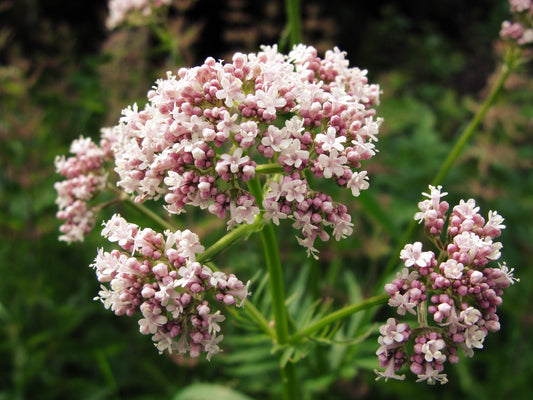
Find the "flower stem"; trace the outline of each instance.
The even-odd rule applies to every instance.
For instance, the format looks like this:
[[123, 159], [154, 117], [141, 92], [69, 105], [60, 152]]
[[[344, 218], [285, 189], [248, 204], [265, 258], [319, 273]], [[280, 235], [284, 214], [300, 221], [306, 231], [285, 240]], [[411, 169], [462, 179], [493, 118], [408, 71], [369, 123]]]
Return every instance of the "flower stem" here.
[[167, 24], [163, 22], [164, 28], [159, 25], [160, 21], [154, 21], [150, 26], [151, 30], [157, 37], [160, 41], [163, 49], [169, 52], [172, 62], [174, 66], [180, 66], [184, 65], [184, 61], [182, 56], [180, 52], [179, 37], [171, 34], [168, 30]]
[[358, 303], [349, 305], [330, 314], [313, 323], [290, 337], [289, 342], [292, 344], [299, 342], [302, 338], [311, 334], [337, 321], [345, 318], [355, 313], [369, 309], [374, 306], [386, 303], [390, 297], [387, 293], [383, 295], [375, 296], [362, 301]]
[[154, 212], [147, 207], [140, 203], [135, 202], [128, 194], [109, 184], [108, 188], [118, 196], [120, 200], [125, 202], [132, 206], [142, 213], [150, 218], [161, 226], [174, 232], [177, 228]]
[[253, 224], [243, 224], [234, 229], [230, 231], [225, 235], [196, 257], [197, 261], [203, 263], [210, 260], [217, 254], [224, 249], [236, 241], [242, 238], [246, 237], [255, 232], [260, 231], [265, 222], [261, 219], [257, 219]]
[[269, 164], [265, 164], [257, 165], [255, 170], [256, 174], [265, 174], [280, 173], [284, 172], [284, 167], [276, 163], [271, 163]]
[[244, 306], [244, 310], [254, 321], [263, 332], [269, 336], [274, 339], [275, 333], [263, 315], [253, 304], [250, 300], [247, 300]]
[[[277, 345], [282, 346], [288, 344], [289, 340], [288, 315], [285, 300], [285, 292], [283, 278], [283, 274], [278, 246], [273, 226], [271, 222], [265, 224], [261, 232], [261, 237], [263, 245], [266, 264], [269, 276], [269, 285], [271, 297], [275, 331]], [[285, 400], [298, 399], [298, 388], [294, 364], [288, 360], [284, 365], [280, 366], [281, 370], [283, 393]], [[257, 177], [255, 177], [248, 182], [249, 190], [255, 198], [256, 204], [261, 204], [263, 197], [263, 190]], [[257, 218], [262, 220], [262, 212]]]
[[302, 42], [301, 24], [300, 11], [300, 0], [286, 0], [286, 8], [288, 24], [289, 36], [289, 43], [290, 47], [291, 47]]
[[[442, 182], [463, 150], [465, 146], [476, 131], [488, 111], [495, 101], [503, 86], [506, 80], [516, 64], [516, 57], [506, 61], [501, 68], [498, 76], [487, 98], [462, 133], [440, 168], [438, 172], [432, 181], [432, 185], [436, 186]], [[417, 222], [413, 219], [399, 242], [382, 275], [382, 279], [378, 285], [377, 290], [383, 287], [383, 283], [388, 279], [388, 275], [391, 273], [398, 262], [399, 255], [405, 244], [409, 241], [415, 230]]]
[[436, 186], [441, 183], [463, 150], [466, 144], [474, 134], [489, 109], [493, 104], [496, 98], [503, 86], [511, 71], [510, 65], [503, 64], [500, 71], [498, 78], [491, 90], [487, 98], [461, 135], [441, 167], [439, 171], [433, 180], [431, 185]]

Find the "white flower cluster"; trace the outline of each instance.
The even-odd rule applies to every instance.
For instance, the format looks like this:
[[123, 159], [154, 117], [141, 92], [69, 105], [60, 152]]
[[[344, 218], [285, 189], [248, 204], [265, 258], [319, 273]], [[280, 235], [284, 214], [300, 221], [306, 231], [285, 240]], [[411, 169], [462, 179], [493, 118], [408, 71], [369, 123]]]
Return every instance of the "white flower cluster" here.
[[154, 8], [158, 8], [171, 3], [171, 0], [109, 0], [108, 6], [109, 10], [109, 14], [106, 20], [106, 25], [108, 29], [114, 29], [125, 22], [131, 14], [140, 13], [145, 18], [150, 15], [151, 15]]
[[[400, 317], [409, 313], [418, 316], [419, 327], [413, 328], [391, 317], [380, 329], [378, 356], [380, 365], [386, 368], [383, 372], [377, 371], [378, 377], [404, 379], [404, 375], [395, 373], [405, 365], [409, 365], [410, 370], [418, 376], [417, 382], [426, 381], [430, 384], [447, 382], [447, 375], [443, 373], [445, 362], [457, 363], [459, 359], [457, 352], [460, 348], [466, 356], [472, 357], [475, 349], [481, 349], [488, 333], [501, 330], [497, 309], [502, 303], [503, 291], [517, 280], [504, 262], [497, 267], [487, 267], [488, 262], [500, 259], [501, 243], [492, 240], [501, 235], [504, 220], [496, 211], [490, 211], [487, 221], [481, 216], [474, 200], [460, 201], [449, 214], [445, 244], [440, 239], [445, 226], [449, 204], [441, 199], [447, 193], [441, 193], [441, 187], [430, 186], [430, 193], [423, 194], [427, 199], [419, 203], [420, 212], [415, 215], [415, 219], [424, 222], [425, 230], [432, 242], [437, 244], [441, 252], [439, 257], [432, 251], [424, 251], [421, 241], [406, 245], [399, 255], [405, 266], [392, 282], [385, 285], [385, 290], [390, 296], [389, 305], [395, 308]], [[414, 339], [414, 345], [407, 345], [409, 339]], [[428, 314], [432, 316], [434, 323], [429, 323]]]
[[[324, 59], [318, 58], [315, 48], [298, 45], [287, 55], [279, 54], [276, 47], [265, 47], [257, 54], [235, 54], [231, 63], [222, 63], [209, 58], [200, 67], [180, 69], [176, 75], [169, 73], [166, 79], [160, 79], [148, 94], [148, 103], [141, 111], [136, 104], [124, 110], [120, 123], [114, 129], [119, 139], [115, 147], [116, 170], [120, 177], [119, 185], [139, 201], [164, 197], [167, 210], [172, 213], [182, 213], [187, 205], [200, 207], [222, 218], [229, 216], [228, 227], [243, 223], [252, 223], [262, 209], [277, 219], [292, 218], [304, 237], [298, 240], [312, 253], [316, 251], [313, 246], [316, 236], [326, 241], [329, 235], [324, 228], [332, 226], [336, 240], [351, 233], [351, 222], [345, 208], [311, 189], [304, 173], [306, 169], [317, 177], [333, 180], [337, 185], [350, 189], [354, 196], [368, 188], [367, 172], [359, 170], [362, 161], [370, 158], [376, 153], [375, 144], [381, 119], [375, 117], [374, 105], [379, 101], [379, 86], [367, 83], [366, 71], [349, 67], [344, 54], [337, 49], [326, 52]], [[255, 177], [264, 164], [277, 166], [281, 174], [270, 185], [272, 192], [267, 195], [267, 203], [259, 204], [247, 189], [246, 182]], [[308, 200], [314, 203], [314, 207], [298, 208]]]
[[102, 234], [111, 242], [116, 242], [122, 250], [104, 251], [100, 249], [93, 265], [102, 288], [96, 298], [117, 315], [135, 316], [139, 311], [142, 317], [139, 321], [140, 333], [151, 336], [159, 352], [187, 354], [195, 358], [205, 351], [207, 360], [220, 351], [218, 344], [222, 339], [219, 323], [226, 319], [219, 310], [213, 313], [213, 307], [209, 302], [208, 294], [212, 295], [215, 300], [228, 306], [242, 306], [248, 294], [249, 281], [246, 285], [234, 275], [212, 270], [196, 261], [196, 255], [204, 251], [204, 247], [200, 243], [197, 235], [188, 230], [172, 232], [158, 233], [149, 228], [141, 229], [136, 225], [129, 223], [119, 215], [115, 214], [105, 225]]

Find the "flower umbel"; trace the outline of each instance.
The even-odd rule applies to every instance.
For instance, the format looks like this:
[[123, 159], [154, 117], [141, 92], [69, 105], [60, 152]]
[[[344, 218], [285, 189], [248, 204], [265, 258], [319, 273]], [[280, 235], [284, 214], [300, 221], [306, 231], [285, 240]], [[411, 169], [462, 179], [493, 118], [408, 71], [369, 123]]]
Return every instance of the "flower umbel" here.
[[[287, 55], [280, 54], [275, 47], [265, 47], [257, 54], [234, 54], [232, 62], [223, 64], [209, 57], [200, 67], [180, 69], [176, 75], [169, 73], [165, 79], [160, 79], [148, 94], [148, 103], [142, 111], [135, 104], [125, 109], [119, 125], [115, 127], [119, 140], [116, 146], [116, 170], [120, 177], [119, 186], [140, 201], [163, 197], [170, 213], [181, 214], [187, 206], [200, 207], [221, 218], [228, 218], [228, 229], [242, 223], [250, 224], [261, 211], [276, 223], [283, 219], [294, 219], [293, 226], [301, 232], [300, 242], [313, 255], [315, 239], [328, 240], [331, 234], [338, 240], [352, 233], [351, 218], [345, 206], [335, 202], [327, 195], [312, 189], [304, 172], [308, 169], [315, 177], [333, 180], [340, 187], [349, 188], [355, 197], [368, 188], [367, 173], [360, 170], [361, 162], [373, 157], [381, 118], [375, 118], [374, 105], [379, 103], [379, 86], [367, 83], [366, 71], [349, 67], [344, 53], [335, 48], [319, 58], [314, 48], [299, 44]], [[268, 192], [260, 205], [245, 184], [260, 173], [263, 165], [274, 167], [277, 174], [269, 175]]]
[[504, 21], [501, 28], [500, 37], [505, 40], [515, 42], [519, 45], [525, 45], [533, 43], [533, 2], [530, 0], [509, 0], [511, 11], [513, 14], [513, 21]]
[[106, 25], [108, 29], [113, 29], [129, 20], [132, 20], [138, 14], [144, 19], [152, 14], [154, 8], [155, 9], [170, 4], [172, 0], [109, 0], [108, 6], [109, 10], [109, 14], [106, 20]]
[[126, 315], [131, 317], [140, 314], [139, 325], [141, 334], [151, 335], [155, 345], [160, 352], [188, 354], [192, 357], [197, 357], [204, 351], [208, 360], [221, 350], [218, 345], [224, 336], [218, 334], [221, 329], [219, 324], [226, 319], [220, 310], [215, 311], [214, 303], [221, 303], [227, 306], [242, 306], [248, 294], [249, 281], [246, 285], [234, 275], [216, 271], [196, 261], [196, 255], [204, 251], [197, 235], [188, 230], [182, 231], [158, 233], [149, 228], [140, 229], [137, 225], [129, 223], [116, 213], [105, 225], [102, 233], [109, 241], [117, 243], [121, 250], [116, 249], [110, 252], [100, 249], [92, 266], [95, 270], [102, 289], [95, 299], [101, 301], [106, 309], [110, 309], [117, 315]]
[[[381, 336], [377, 339], [380, 346], [377, 352], [381, 366], [386, 368], [386, 372], [377, 372], [380, 377], [404, 379], [395, 373], [406, 364], [418, 377], [417, 382], [425, 381], [429, 384], [446, 383], [447, 378], [443, 371], [446, 362], [455, 363], [459, 361], [457, 350], [461, 349], [466, 356], [472, 357], [475, 349], [481, 349], [485, 338], [489, 332], [497, 332], [500, 328], [497, 307], [501, 305], [503, 290], [518, 281], [505, 263], [489, 267], [489, 262], [499, 259], [502, 244], [493, 240], [501, 235], [503, 217], [491, 210], [487, 221], [481, 216], [474, 200], [462, 201], [453, 208], [448, 218], [445, 244], [439, 239], [443, 231], [449, 205], [440, 199], [445, 195], [439, 188], [430, 186], [430, 194], [423, 194], [430, 199], [419, 203], [419, 211], [414, 218], [424, 223], [426, 232], [431, 241], [436, 244], [440, 253], [437, 258], [432, 251], [423, 251], [423, 244], [419, 242], [406, 245], [400, 256], [406, 266], [392, 282], [384, 286], [390, 296], [389, 305], [396, 308], [399, 315], [413, 314], [418, 317], [418, 326], [413, 328], [392, 318], [380, 328]], [[433, 321], [427, 321], [430, 314]], [[415, 341], [407, 343], [409, 338]]]
[[56, 201], [59, 210], [56, 215], [58, 219], [66, 220], [60, 228], [62, 235], [58, 239], [66, 242], [83, 241], [85, 236], [93, 229], [100, 207], [91, 205], [90, 201], [104, 188], [107, 181], [107, 174], [104, 168], [104, 162], [110, 161], [113, 156], [111, 148], [115, 138], [113, 130], [104, 128], [101, 134], [100, 146], [96, 145], [90, 138], [81, 137], [73, 142], [69, 150], [74, 155], [68, 158], [61, 156], [56, 157], [55, 162], [56, 171], [67, 179], [53, 184], [58, 194]]

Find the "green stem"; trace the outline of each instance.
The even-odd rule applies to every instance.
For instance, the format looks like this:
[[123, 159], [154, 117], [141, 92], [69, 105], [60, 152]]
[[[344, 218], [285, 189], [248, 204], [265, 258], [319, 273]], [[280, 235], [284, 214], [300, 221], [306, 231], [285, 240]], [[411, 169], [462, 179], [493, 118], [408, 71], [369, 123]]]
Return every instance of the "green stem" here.
[[302, 42], [301, 24], [300, 11], [300, 0], [286, 0], [286, 6], [287, 18], [289, 34], [289, 47], [291, 47]]
[[[442, 182], [463, 150], [465, 146], [474, 134], [488, 111], [495, 101], [505, 82], [515, 65], [518, 55], [512, 59], [508, 60], [502, 66], [497, 79], [488, 96], [469, 124], [465, 129], [443, 163], [440, 169], [432, 181], [432, 185], [436, 186]], [[399, 255], [405, 244], [409, 241], [415, 230], [417, 222], [413, 219], [399, 242], [382, 275], [382, 280], [378, 285], [377, 290], [381, 290], [383, 282], [387, 279], [389, 274], [393, 271], [398, 262]]]
[[481, 122], [489, 109], [493, 104], [497, 96], [501, 90], [512, 69], [505, 63], [501, 68], [499, 76], [487, 98], [459, 138], [455, 145], [442, 165], [439, 171], [433, 180], [431, 185], [436, 186], [441, 183], [463, 150], [466, 144], [476, 131]]
[[276, 338], [279, 345], [287, 344], [289, 336], [287, 311], [285, 304], [285, 295], [282, 270], [278, 247], [274, 230], [271, 223], [265, 225], [261, 233], [267, 267], [269, 275], [269, 281], [272, 300], [272, 305], [275, 324]]
[[152, 32], [156, 35], [160, 42], [163, 49], [169, 52], [174, 66], [180, 66], [184, 65], [184, 61], [179, 49], [179, 38], [171, 34], [168, 29], [166, 21], [161, 23], [164, 24], [164, 28], [159, 26], [160, 20], [153, 22], [150, 26]]
[[375, 296], [367, 299], [355, 304], [352, 304], [336, 311], [324, 317], [296, 333], [290, 337], [289, 341], [292, 345], [298, 342], [303, 338], [317, 331], [349, 316], [358, 312], [366, 310], [378, 305], [387, 303], [387, 302], [390, 297], [387, 293], [383, 295]]
[[255, 173], [258, 174], [265, 174], [280, 173], [284, 172], [284, 167], [276, 163], [269, 163], [271, 164], [267, 164], [257, 165], [255, 169]]
[[282, 384], [284, 392], [284, 400], [295, 400], [300, 399], [299, 388], [297, 382], [297, 378], [296, 373], [295, 364], [289, 361], [281, 368]]
[[[266, 263], [269, 276], [269, 285], [271, 297], [275, 331], [277, 345], [282, 346], [288, 344], [289, 340], [288, 315], [285, 300], [285, 293], [282, 268], [278, 246], [274, 229], [272, 223], [266, 223], [261, 231], [261, 235]], [[294, 364], [290, 361], [280, 366], [281, 370], [283, 393], [285, 400], [298, 399], [299, 393]], [[255, 177], [248, 182], [249, 190], [255, 198], [256, 204], [261, 204], [263, 197], [263, 190], [257, 177]], [[262, 220], [262, 212], [257, 218]]]
[[132, 206], [142, 213], [150, 218], [161, 226], [172, 231], [176, 231], [177, 228], [154, 212], [140, 203], [135, 202], [128, 194], [109, 184], [108, 186], [112, 192], [116, 194], [120, 200], [125, 202]]
[[196, 257], [197, 261], [201, 263], [204, 263], [210, 260], [217, 254], [224, 249], [233, 243], [238, 240], [246, 237], [255, 232], [260, 231], [263, 225], [264, 225], [264, 221], [262, 219], [258, 219], [252, 224], [243, 224], [234, 229], [230, 231], [225, 235]]
[[270, 337], [274, 339], [275, 337], [275, 333], [269, 323], [265, 318], [261, 312], [256, 308], [250, 300], [247, 300], [244, 306], [244, 310], [254, 321], [259, 328]]

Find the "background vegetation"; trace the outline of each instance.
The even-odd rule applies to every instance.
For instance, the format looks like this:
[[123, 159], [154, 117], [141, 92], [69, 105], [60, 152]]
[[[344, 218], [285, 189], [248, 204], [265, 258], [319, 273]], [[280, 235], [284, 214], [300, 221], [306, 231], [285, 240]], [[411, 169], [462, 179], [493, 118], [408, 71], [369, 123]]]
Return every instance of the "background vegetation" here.
[[[0, 394], [0, 399], [191, 399], [183, 389], [195, 382], [221, 383], [259, 399], [278, 398], [276, 359], [270, 354], [270, 344], [252, 330], [240, 335], [248, 322], [237, 317], [225, 322], [224, 352], [209, 363], [203, 360], [173, 359], [158, 355], [148, 338], [139, 334], [136, 321], [117, 317], [92, 300], [99, 286], [89, 266], [103, 242], [96, 231], [82, 244], [67, 245], [58, 242], [54, 182], [58, 179], [53, 166], [54, 155], [67, 153], [70, 142], [81, 135], [98, 138], [100, 127], [117, 124], [122, 107], [142, 100], [155, 79], [177, 66], [158, 40], [145, 27], [105, 30], [106, 1], [75, 2], [66, 0], [3, 0], [0, 4]], [[336, 246], [322, 246], [320, 261], [302, 268], [303, 252], [282, 228], [279, 233], [294, 324], [300, 323], [311, 300], [319, 294], [333, 304], [352, 303], [370, 294], [419, 201], [462, 128], [480, 104], [502, 55], [497, 39], [501, 21], [508, 17], [508, 3], [503, 0], [434, 2], [378, 0], [371, 3], [315, 0], [302, 2], [304, 41], [322, 51], [335, 46], [347, 51], [352, 64], [369, 70], [370, 81], [380, 83], [384, 94], [378, 112], [384, 118], [379, 145], [380, 153], [368, 165], [373, 199], [384, 208], [382, 218], [371, 217], [356, 200], [351, 207], [356, 233]], [[313, 343], [300, 351], [306, 356], [298, 365], [307, 398], [342, 399], [408, 398], [414, 396], [430, 399], [525, 399], [529, 396], [533, 361], [532, 325], [533, 187], [533, 82], [530, 64], [511, 75], [501, 96], [443, 185], [452, 204], [462, 198], [476, 198], [484, 211], [495, 209], [506, 218], [503, 257], [522, 280], [507, 291], [501, 311], [502, 331], [487, 338], [484, 349], [449, 370], [450, 382], [442, 387], [428, 387], [413, 382], [374, 382], [376, 341], [354, 342], [370, 324], [359, 315], [348, 320], [338, 333], [346, 341], [332, 346]], [[256, 52], [259, 45], [279, 42], [285, 22], [284, 5], [280, 0], [261, 2], [240, 0], [176, 0], [169, 24], [185, 66], [194, 66], [208, 56], [223, 59], [235, 51]], [[261, 252], [255, 237], [223, 254], [218, 265], [254, 279], [254, 302], [261, 307], [266, 296], [261, 276]], [[224, 228], [216, 220], [187, 215], [183, 223], [200, 234], [205, 245], [213, 242]], [[380, 321], [389, 314], [384, 308], [376, 315]]]

